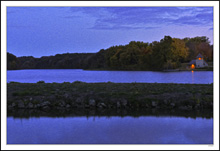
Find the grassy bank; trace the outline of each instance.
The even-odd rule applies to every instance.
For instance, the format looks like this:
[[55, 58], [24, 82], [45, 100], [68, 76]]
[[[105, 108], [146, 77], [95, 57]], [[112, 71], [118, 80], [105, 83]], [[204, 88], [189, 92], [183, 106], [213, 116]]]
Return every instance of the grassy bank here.
[[9, 109], [18, 109], [22, 108], [27, 109], [42, 109], [46, 110], [53, 109], [64, 109], [81, 108], [92, 109], [96, 108], [103, 109], [120, 109], [124, 108], [137, 109], [153, 108], [170, 109], [190, 110], [199, 109], [213, 109], [213, 84], [170, 84], [148, 83], [110, 83], [112, 82], [104, 83], [85, 83], [77, 81], [72, 83], [67, 82], [61, 83], [46, 83], [42, 82], [34, 83], [16, 83], [12, 82], [7, 84], [7, 104]]
[[[192, 70], [196, 71], [213, 71], [213, 62], [208, 62], [208, 65], [210, 66], [202, 68], [196, 68]], [[183, 71], [190, 71], [193, 69], [189, 68], [186, 67], [188, 67], [188, 63], [181, 63], [181, 67], [180, 67], [176, 70]]]

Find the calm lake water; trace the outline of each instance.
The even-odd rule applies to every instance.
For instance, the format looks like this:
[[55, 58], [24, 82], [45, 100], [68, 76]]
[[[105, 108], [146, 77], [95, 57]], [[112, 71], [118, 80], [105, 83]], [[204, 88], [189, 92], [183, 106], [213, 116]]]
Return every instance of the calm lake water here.
[[35, 118], [37, 117], [25, 118], [19, 118], [7, 117], [7, 144], [213, 144], [213, 119], [200, 118], [172, 117], [145, 116], [135, 117], [128, 116], [122, 117], [115, 116], [111, 117], [100, 117], [96, 116], [88, 117], [82, 116], [84, 117], [43, 117]]
[[[88, 117], [84, 116], [62, 117], [50, 117], [44, 116], [25, 118], [14, 118], [14, 116], [9, 116], [7, 119], [7, 143], [10, 144], [213, 144], [213, 118], [205, 118], [199, 117], [195, 118], [174, 116], [153, 116], [138, 116], [140, 117], [126, 116], [122, 117], [118, 116], [112, 116], [108, 117], [102, 116], [92, 116]], [[59, 82], [57, 83], [78, 81], [89, 82], [102, 82], [129, 83], [133, 82], [156, 83], [189, 83], [204, 84], [213, 83], [213, 71], [201, 71], [163, 72], [141, 71], [90, 71], [71, 69], [54, 69], [46, 70], [23, 70], [7, 71], [7, 82], [15, 81], [16, 82], [35, 83], [42, 80], [48, 83], [55, 82]]]
[[46, 83], [57, 82], [57, 83], [78, 81], [94, 83], [95, 82], [109, 82], [107, 81], [118, 83], [129, 83], [133, 82], [150, 83], [179, 83], [204, 84], [213, 83], [213, 71], [198, 71], [190, 72], [192, 71], [170, 72], [163, 72], [141, 71], [92, 71], [77, 69], [42, 69], [38, 70], [13, 70], [7, 71], [7, 83], [12, 81], [16, 82], [29, 83], [35, 83], [41, 80], [45, 81]]

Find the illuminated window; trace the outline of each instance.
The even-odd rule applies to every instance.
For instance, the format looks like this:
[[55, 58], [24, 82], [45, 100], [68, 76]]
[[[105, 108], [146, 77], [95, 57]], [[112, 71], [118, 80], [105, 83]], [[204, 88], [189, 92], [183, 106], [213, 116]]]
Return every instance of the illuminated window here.
[[201, 58], [198, 59], [201, 60]]

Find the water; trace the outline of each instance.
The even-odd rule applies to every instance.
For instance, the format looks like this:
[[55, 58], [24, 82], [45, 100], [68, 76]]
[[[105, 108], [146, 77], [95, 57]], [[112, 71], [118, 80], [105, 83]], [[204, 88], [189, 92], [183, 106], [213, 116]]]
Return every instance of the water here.
[[[89, 117], [85, 116], [55, 117], [42, 116], [25, 118], [23, 117], [15, 118], [15, 116], [8, 116], [7, 121], [7, 144], [213, 144], [213, 118], [209, 118], [196, 117], [196, 118], [176, 116], [158, 116], [156, 113], [149, 116], [143, 116], [143, 113], [140, 117], [126, 116], [122, 117], [118, 116], [112, 116], [108, 117], [104, 116], [98, 116], [94, 115]], [[144, 82], [145, 83], [189, 83], [204, 84], [213, 83], [213, 71], [201, 71], [163, 72], [141, 71], [90, 71], [71, 69], [59, 69], [49, 70], [45, 69], [43, 70], [21, 70], [7, 71], [7, 82], [15, 81], [16, 82], [35, 83], [42, 80], [48, 83], [55, 82], [59, 82], [57, 83], [78, 81], [89, 82], [107, 82], [109, 81], [119, 83]], [[23, 115], [21, 114], [15, 114], [16, 115]]]
[[155, 116], [143, 116], [137, 117], [127, 116], [123, 117], [115, 116], [108, 117], [102, 116], [101, 117], [95, 116], [88, 117], [82, 116], [84, 117], [43, 117], [19, 118], [7, 117], [7, 144], [213, 144], [213, 118], [208, 119], [199, 117], [195, 118], [178, 117], [172, 116], [167, 117]]
[[192, 71], [170, 72], [163, 72], [141, 71], [90, 71], [78, 69], [42, 69], [38, 70], [13, 70], [7, 71], [7, 83], [12, 81], [16, 82], [29, 83], [35, 83], [42, 80], [48, 83], [55, 82], [60, 83], [65, 82], [69, 82], [80, 81], [93, 83], [96, 82], [109, 82], [107, 81], [118, 83], [129, 83], [133, 82], [150, 83], [177, 83], [206, 84], [213, 83], [213, 71], [198, 71], [190, 72]]

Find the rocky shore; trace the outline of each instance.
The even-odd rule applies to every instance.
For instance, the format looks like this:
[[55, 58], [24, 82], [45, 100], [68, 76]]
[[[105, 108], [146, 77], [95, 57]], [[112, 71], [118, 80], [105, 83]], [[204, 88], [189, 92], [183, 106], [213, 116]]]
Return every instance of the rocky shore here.
[[87, 110], [102, 109], [147, 109], [163, 109], [188, 110], [200, 110], [207, 109], [212, 111], [213, 107], [213, 84], [171, 84], [149, 83], [113, 83], [109, 82], [105, 83], [86, 83], [78, 81], [71, 83], [67, 82], [61, 83], [45, 83], [41, 81], [37, 83], [22, 83], [12, 82], [7, 84], [7, 106], [8, 110], [23, 109], [57, 110], [68, 109], [72, 110], [77, 109]]
[[8, 109], [7, 114], [8, 117], [13, 116], [11, 117], [18, 118], [22, 118], [43, 117], [89, 117], [115, 117], [124, 117], [129, 116], [133, 117], [148, 116], [167, 117], [173, 116], [178, 117], [195, 118], [200, 117], [210, 119], [208, 118], [213, 118], [213, 112], [208, 109], [196, 110], [197, 111], [191, 110], [187, 110], [187, 112], [183, 112], [183, 110], [175, 109], [166, 109], [154, 108], [148, 109], [144, 108], [140, 109], [128, 109], [130, 108], [125, 109], [121, 109], [115, 108], [117, 109], [101, 109], [97, 108], [91, 109], [69, 108], [65, 108], [67, 109], [49, 109], [51, 110], [45, 109]]

